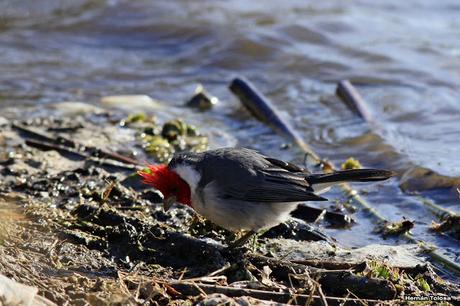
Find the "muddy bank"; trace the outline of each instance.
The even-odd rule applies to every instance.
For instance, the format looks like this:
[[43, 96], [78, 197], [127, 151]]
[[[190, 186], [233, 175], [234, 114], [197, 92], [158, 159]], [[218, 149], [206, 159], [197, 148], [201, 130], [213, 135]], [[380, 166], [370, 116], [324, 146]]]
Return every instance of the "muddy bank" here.
[[39, 116], [17, 121], [10, 117], [1, 122], [0, 190], [1, 196], [0, 273], [21, 283], [38, 288], [38, 295], [59, 305], [69, 301], [71, 305], [138, 304], [179, 305], [185, 303], [210, 305], [233, 298], [240, 302], [275, 301], [281, 303], [305, 304], [309, 301], [315, 304], [366, 303], [373, 304], [380, 300], [398, 304], [407, 295], [429, 296], [434, 294], [453, 299], [460, 295], [458, 286], [439, 278], [415, 245], [394, 247], [376, 245], [354, 250], [345, 249], [315, 228], [296, 218], [271, 230], [242, 250], [232, 250], [225, 248], [236, 236], [205, 221], [188, 208], [177, 206], [167, 212], [163, 212], [160, 194], [142, 185], [136, 174], [145, 160], [161, 162], [176, 150], [205, 150], [208, 143], [205, 131], [198, 131], [183, 121], [175, 120], [158, 121], [151, 116], [101, 109], [91, 109], [52, 118]]

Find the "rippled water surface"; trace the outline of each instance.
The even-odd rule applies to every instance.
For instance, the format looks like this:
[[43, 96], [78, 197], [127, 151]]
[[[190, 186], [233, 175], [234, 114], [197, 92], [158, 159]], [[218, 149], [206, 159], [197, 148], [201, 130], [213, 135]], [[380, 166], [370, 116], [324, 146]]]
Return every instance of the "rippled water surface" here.
[[[192, 118], [200, 126], [199, 116], [205, 116], [206, 128], [224, 128], [242, 144], [254, 147], [266, 153], [300, 162], [303, 156], [295, 150], [284, 151], [279, 148], [283, 140], [248, 116], [236, 115], [241, 107], [227, 89], [229, 81], [236, 75], [245, 75], [286, 114], [305, 139], [322, 155], [338, 163], [350, 156], [356, 156], [366, 166], [396, 169], [402, 175], [411, 169], [428, 168], [443, 176], [460, 177], [460, 93], [460, 4], [456, 1], [296, 1], [130, 1], [105, 0], [92, 1], [76, 0], [8, 1], [0, 0], [0, 107], [33, 105], [64, 101], [80, 101], [98, 103], [100, 97], [109, 94], [146, 94], [176, 106], [189, 97], [197, 83], [203, 83], [208, 90], [221, 99], [222, 103], [212, 111]], [[460, 251], [457, 242], [431, 234], [425, 229], [435, 217], [423, 207], [418, 198], [402, 193], [396, 180], [391, 183], [367, 186], [368, 198], [387, 219], [398, 220], [405, 216], [416, 221], [415, 236], [435, 243], [445, 249], [452, 258], [458, 258]], [[353, 115], [334, 95], [336, 84], [340, 79], [351, 79], [367, 101], [376, 121], [375, 126], [369, 126]], [[349, 230], [328, 230], [345, 244], [354, 246], [383, 241], [372, 233], [372, 223], [363, 212], [356, 214], [358, 225]], [[428, 191], [422, 185], [413, 187], [444, 207], [459, 212], [460, 208], [455, 186], [438, 186]], [[183, 117], [188, 117], [190, 110], [183, 109]]]

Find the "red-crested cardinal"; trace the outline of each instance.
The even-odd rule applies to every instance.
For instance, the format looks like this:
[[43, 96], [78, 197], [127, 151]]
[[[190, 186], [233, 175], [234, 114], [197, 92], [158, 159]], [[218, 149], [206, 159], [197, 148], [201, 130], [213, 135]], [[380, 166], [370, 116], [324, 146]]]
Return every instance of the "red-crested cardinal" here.
[[226, 229], [233, 231], [245, 230], [254, 233], [262, 229], [267, 229], [286, 221], [300, 202], [309, 201], [321, 201], [328, 200], [318, 195], [328, 190], [332, 185], [347, 181], [367, 182], [385, 180], [394, 175], [392, 171], [371, 169], [346, 170], [329, 173], [313, 174], [308, 171], [293, 164], [262, 155], [253, 150], [242, 148], [222, 148], [201, 153], [182, 153], [175, 155], [168, 165], [151, 165], [147, 170], [139, 172], [145, 183], [151, 185], [162, 193], [164, 197], [164, 205], [166, 209], [176, 202], [192, 207], [197, 212], [214, 223]]

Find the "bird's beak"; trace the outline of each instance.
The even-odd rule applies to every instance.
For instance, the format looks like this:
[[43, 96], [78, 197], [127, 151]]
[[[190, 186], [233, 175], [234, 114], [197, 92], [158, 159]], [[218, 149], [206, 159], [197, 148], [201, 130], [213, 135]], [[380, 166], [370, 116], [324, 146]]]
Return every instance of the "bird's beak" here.
[[167, 211], [168, 211], [175, 202], [176, 204], [177, 199], [176, 196], [171, 196], [163, 200], [164, 210]]

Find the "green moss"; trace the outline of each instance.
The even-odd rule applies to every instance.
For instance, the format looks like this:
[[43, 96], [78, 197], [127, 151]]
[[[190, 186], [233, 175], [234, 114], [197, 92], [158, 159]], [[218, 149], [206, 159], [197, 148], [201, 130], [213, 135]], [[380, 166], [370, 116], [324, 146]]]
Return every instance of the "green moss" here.
[[187, 132], [187, 124], [186, 124], [180, 119], [175, 119], [165, 123], [161, 132], [161, 135], [166, 139], [170, 141], [176, 140], [177, 138], [181, 136], [185, 136]]
[[416, 279], [416, 283], [419, 288], [423, 291], [426, 292], [430, 292], [431, 290], [430, 285], [428, 283], [423, 277], [420, 277]]
[[174, 149], [167, 140], [158, 135], [154, 136], [146, 135], [143, 139], [143, 147], [146, 153], [154, 157], [157, 161], [162, 162], [169, 160], [174, 152]]
[[357, 169], [361, 169], [362, 167], [361, 163], [356, 159], [352, 157], [350, 157], [341, 165], [341, 169], [346, 170]]
[[147, 117], [145, 113], [136, 113], [138, 114], [133, 114], [129, 115], [127, 119], [126, 120], [127, 123], [131, 123], [143, 121], [146, 121]]
[[168, 121], [162, 126], [158, 126], [154, 124], [150, 124], [150, 118], [147, 118], [144, 113], [130, 115], [125, 121], [126, 124], [133, 122], [142, 122], [144, 123], [131, 126], [137, 129], [136, 137], [142, 144], [142, 149], [157, 162], [166, 162], [170, 160], [175, 152], [187, 151], [196, 152], [201, 152], [208, 149], [208, 138], [200, 133], [195, 126], [187, 124], [182, 119], [176, 119]]
[[398, 281], [402, 278], [402, 274], [400, 272], [398, 268], [394, 268], [389, 266], [386, 264], [379, 262], [375, 261], [372, 261], [368, 262], [368, 267], [371, 273], [367, 272], [369, 273], [371, 277], [381, 278], [389, 280], [393, 282], [397, 282]]

